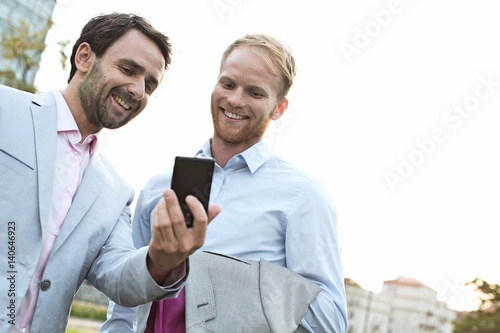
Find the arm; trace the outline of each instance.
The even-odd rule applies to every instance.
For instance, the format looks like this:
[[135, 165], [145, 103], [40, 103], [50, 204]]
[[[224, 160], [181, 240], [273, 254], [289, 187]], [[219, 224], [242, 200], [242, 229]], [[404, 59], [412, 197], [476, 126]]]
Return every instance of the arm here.
[[[203, 244], [208, 219], [200, 202], [193, 197], [188, 197], [187, 202], [195, 218], [193, 228], [187, 229], [176, 196], [171, 190], [167, 190], [159, 200], [155, 199], [153, 203], [144, 201], [144, 190], [140, 195], [134, 216], [134, 242], [136, 247], [141, 247], [147, 244], [152, 237], [149, 248], [147, 260], [148, 270], [158, 283], [162, 281], [162, 285], [177, 284], [178, 280], [186, 274], [169, 274], [176, 270], [185, 271], [187, 257]], [[134, 332], [136, 328], [137, 309], [119, 306], [110, 300], [106, 323], [101, 327], [101, 332], [117, 331], [124, 332]], [[220, 205], [214, 205], [209, 208], [209, 220], [213, 219], [220, 211]], [[151, 207], [159, 201], [154, 210], [153, 227], [149, 219]]]
[[[179, 204], [173, 191], [167, 190], [157, 206], [150, 245], [134, 251], [130, 222], [130, 210], [128, 206], [132, 200], [133, 192], [128, 196], [123, 192], [131, 190], [126, 182], [110, 179], [105, 190], [100, 193], [105, 199], [98, 201], [101, 205], [109, 206], [114, 210], [106, 212], [110, 223], [113, 219], [112, 230], [107, 232], [107, 237], [92, 265], [87, 277], [98, 289], [102, 290], [119, 304], [127, 306], [134, 306], [152, 301], [171, 297], [168, 288], [162, 287], [171, 285], [171, 281], [177, 282], [184, 277], [177, 274], [169, 275], [181, 265], [184, 270], [186, 258], [203, 244], [208, 218], [200, 202], [192, 196], [187, 203], [192, 211], [194, 219], [193, 228], [187, 230]], [[113, 212], [121, 212], [121, 215], [112, 216]], [[178, 285], [174, 289], [179, 290], [182, 286]], [[98, 160], [103, 162], [105, 168], [105, 160]]]
[[146, 263], [148, 251], [148, 247], [144, 247], [137, 250], [133, 247], [130, 219], [130, 209], [126, 206], [114, 226], [104, 244], [100, 249], [98, 256], [95, 258], [89, 271], [86, 277], [97, 288], [102, 291], [119, 304], [126, 306], [133, 306], [145, 303], [152, 300], [161, 299], [168, 297], [175, 297], [181, 286], [176, 286], [177, 288], [168, 289], [164, 288], [154, 281], [147, 269]]
[[[133, 240], [135, 248], [140, 248], [148, 245], [151, 238], [151, 231], [152, 227], [150, 221], [151, 213], [155, 206], [161, 196], [157, 196], [151, 203], [147, 201], [150, 193], [148, 188], [149, 182], [140, 193], [133, 216], [133, 221], [132, 225], [133, 229]], [[109, 304], [107, 312], [107, 319], [101, 327], [100, 330], [101, 333], [117, 332], [124, 333], [135, 333], [137, 329], [137, 307], [126, 307], [116, 304], [113, 300], [109, 299]]]
[[[162, 286], [167, 285], [176, 293], [173, 296], [175, 297], [185, 281], [185, 262], [186, 258], [181, 257], [186, 253], [182, 251], [191, 251], [193, 246], [198, 246], [195, 242], [188, 242], [188, 247], [183, 247], [182, 240], [191, 236], [189, 233], [196, 233], [195, 226], [183, 234], [181, 225], [176, 227], [179, 228], [174, 231], [174, 226], [170, 224], [173, 219], [178, 219], [177, 214], [181, 214], [184, 230], [186, 229], [183, 216], [175, 196], [172, 191], [166, 191], [168, 195], [167, 200], [163, 197], [159, 199], [158, 203], [154, 209], [153, 216], [152, 227], [148, 226], [143, 237], [135, 237], [136, 241], [134, 245], [147, 254], [145, 262], [151, 277], [156, 277], [155, 282]], [[132, 308], [121, 306], [110, 300], [110, 304], [108, 308], [107, 321], [101, 328], [101, 332], [134, 332], [136, 329], [136, 324], [137, 308]], [[172, 269], [157, 268], [150, 257], [150, 253], [155, 251], [151, 249], [152, 245], [147, 248], [149, 238], [152, 238], [150, 244], [152, 244], [156, 233], [160, 233], [156, 242], [160, 242], [156, 251], [160, 251], [160, 257], [156, 259], [162, 264], [162, 261], [166, 262], [166, 267], [171, 267], [175, 265]], [[205, 213], [200, 220], [199, 207], [194, 206], [200, 202], [191, 199], [193, 202], [187, 203], [191, 206], [196, 224], [196, 219], [203, 221], [203, 216], [207, 217]], [[143, 216], [140, 211], [142, 207], [143, 193], [141, 193], [136, 211], [135, 217], [139, 217]], [[142, 223], [136, 218], [134, 221], [134, 226]], [[175, 271], [181, 268], [181, 273], [177, 275]], [[158, 228], [150, 234], [150, 228]], [[193, 238], [200, 237], [200, 235], [194, 235]], [[166, 226], [161, 226], [162, 221]], [[178, 264], [176, 260], [180, 261]]]
[[302, 328], [310, 332], [347, 332], [347, 315], [343, 276], [337, 232], [337, 223], [335, 210], [326, 189], [320, 183], [314, 182], [306, 187], [289, 214], [286, 229], [286, 264], [288, 268], [316, 283], [320, 286], [321, 290], [315, 301], [311, 304], [307, 313], [301, 322]]

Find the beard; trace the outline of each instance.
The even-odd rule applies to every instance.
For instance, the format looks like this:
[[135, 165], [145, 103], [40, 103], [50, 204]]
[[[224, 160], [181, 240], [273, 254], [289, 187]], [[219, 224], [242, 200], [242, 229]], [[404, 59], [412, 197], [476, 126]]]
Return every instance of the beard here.
[[[214, 101], [212, 96], [211, 107], [211, 111], [214, 130], [214, 135], [226, 142], [232, 144], [254, 144], [261, 140], [271, 121], [271, 111], [268, 117], [256, 118], [250, 120], [246, 120], [247, 124], [243, 126], [239, 124], [236, 126], [222, 119], [221, 111], [218, 105]], [[237, 113], [238, 109], [232, 109]]]
[[[90, 71], [78, 88], [78, 96], [85, 115], [88, 122], [98, 130], [103, 128], [114, 129], [118, 128], [126, 124], [139, 113], [136, 111], [129, 111], [126, 116], [115, 110], [110, 107], [111, 91], [107, 93], [106, 81], [106, 77], [102, 72], [99, 60], [96, 61]], [[115, 93], [119, 96], [128, 96], [128, 93], [117, 88]], [[130, 102], [131, 106], [136, 104]]]

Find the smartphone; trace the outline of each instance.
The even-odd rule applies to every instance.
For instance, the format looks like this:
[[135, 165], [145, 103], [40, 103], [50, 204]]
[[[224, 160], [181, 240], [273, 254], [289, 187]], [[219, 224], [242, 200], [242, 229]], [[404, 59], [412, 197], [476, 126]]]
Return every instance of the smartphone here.
[[208, 209], [214, 165], [214, 160], [211, 158], [197, 158], [177, 156], [175, 160], [171, 185], [171, 189], [175, 192], [184, 215], [187, 227], [189, 228], [193, 226], [193, 216], [185, 201], [186, 197], [189, 195], [195, 195], [202, 204], [206, 212], [208, 213]]

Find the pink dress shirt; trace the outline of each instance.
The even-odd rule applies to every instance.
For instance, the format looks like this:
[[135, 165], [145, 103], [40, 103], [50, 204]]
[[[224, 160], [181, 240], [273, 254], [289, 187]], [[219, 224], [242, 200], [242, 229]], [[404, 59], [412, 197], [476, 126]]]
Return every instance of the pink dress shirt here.
[[177, 298], [167, 299], [160, 301], [154, 301], [152, 304], [146, 326], [145, 333], [186, 333], [185, 320], [185, 288], [183, 288]]
[[33, 276], [27, 292], [20, 306], [15, 326], [12, 326], [9, 332], [29, 332], [37, 303], [42, 277], [51, 251], [74, 198], [77, 192], [86, 169], [89, 163], [90, 157], [96, 146], [97, 138], [95, 134], [90, 135], [81, 143], [82, 138], [72, 114], [61, 92], [57, 90], [54, 94], [57, 108], [57, 148], [53, 191], [49, 219], [46, 227], [44, 240], [34, 276]]

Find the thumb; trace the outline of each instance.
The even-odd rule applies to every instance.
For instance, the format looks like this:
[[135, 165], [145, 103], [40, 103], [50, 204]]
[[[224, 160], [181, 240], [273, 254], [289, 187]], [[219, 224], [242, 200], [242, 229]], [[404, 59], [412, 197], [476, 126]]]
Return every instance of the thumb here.
[[211, 205], [208, 209], [208, 223], [209, 223], [221, 212], [222, 208], [223, 207], [219, 204], [217, 203], [213, 205]]

